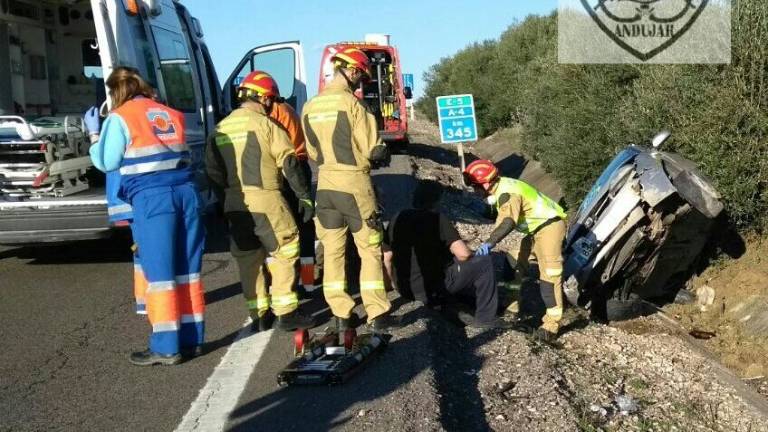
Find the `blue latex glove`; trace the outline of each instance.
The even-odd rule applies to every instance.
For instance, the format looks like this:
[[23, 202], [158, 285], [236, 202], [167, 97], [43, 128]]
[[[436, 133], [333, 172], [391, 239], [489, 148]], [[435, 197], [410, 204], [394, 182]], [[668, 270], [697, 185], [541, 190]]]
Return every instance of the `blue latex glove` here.
[[88, 109], [84, 115], [84, 123], [89, 135], [99, 134], [100, 130], [99, 107], [93, 106]]
[[479, 246], [475, 252], [475, 256], [485, 256], [489, 255], [491, 250], [493, 246], [491, 244], [487, 243], [484, 242]]

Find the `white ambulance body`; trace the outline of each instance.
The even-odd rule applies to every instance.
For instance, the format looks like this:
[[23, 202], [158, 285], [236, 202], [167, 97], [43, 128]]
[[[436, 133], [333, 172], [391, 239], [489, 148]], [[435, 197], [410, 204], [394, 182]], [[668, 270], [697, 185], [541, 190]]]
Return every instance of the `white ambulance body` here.
[[[204, 39], [201, 25], [179, 1], [172, 0], [0, 0], [0, 118], [21, 117], [27, 122], [34, 122], [42, 118], [51, 121], [67, 119], [74, 124], [91, 105], [102, 105], [104, 112], [109, 109], [104, 80], [117, 65], [134, 66], [157, 91], [160, 100], [185, 114], [188, 141], [199, 170], [200, 185], [205, 189], [203, 157], [206, 138], [224, 114], [230, 111], [234, 102], [234, 88], [245, 75], [255, 69], [265, 70], [274, 76], [284, 97], [299, 111], [306, 100], [305, 70], [302, 51], [299, 42], [287, 42], [260, 46], [249, 51], [221, 88]], [[90, 167], [86, 175], [88, 187], [82, 191], [61, 196], [21, 197], [0, 193], [0, 244], [42, 243], [99, 238], [109, 236], [114, 228], [108, 224], [103, 174]], [[0, 128], [0, 165], [3, 161], [3, 136]]]

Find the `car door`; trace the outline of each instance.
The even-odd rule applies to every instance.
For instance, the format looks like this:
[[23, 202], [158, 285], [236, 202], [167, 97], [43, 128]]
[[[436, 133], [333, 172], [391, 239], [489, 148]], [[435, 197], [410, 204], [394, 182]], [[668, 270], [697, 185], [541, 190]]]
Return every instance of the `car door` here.
[[223, 93], [224, 111], [228, 113], [238, 106], [237, 99], [237, 87], [248, 74], [256, 69], [269, 73], [276, 80], [281, 96], [299, 113], [307, 99], [306, 84], [306, 77], [302, 47], [299, 41], [287, 42], [275, 43], [254, 48], [249, 51], [238, 64], [224, 84]]

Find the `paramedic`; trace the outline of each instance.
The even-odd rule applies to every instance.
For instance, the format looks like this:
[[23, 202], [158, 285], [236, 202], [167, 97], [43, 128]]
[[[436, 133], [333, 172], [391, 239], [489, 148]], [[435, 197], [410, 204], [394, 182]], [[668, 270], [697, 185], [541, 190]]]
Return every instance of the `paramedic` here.
[[[146, 310], [152, 329], [147, 350], [133, 353], [129, 360], [136, 365], [145, 366], [157, 364], [173, 365], [181, 362], [183, 353], [196, 352], [204, 341], [204, 302], [202, 282], [200, 277], [204, 242], [204, 229], [201, 219], [202, 205], [193, 178], [189, 152], [185, 139], [184, 118], [181, 113], [154, 100], [154, 91], [133, 68], [116, 67], [107, 80], [113, 110], [105, 121], [98, 140], [89, 150], [95, 167], [104, 172], [119, 170], [120, 176], [118, 197], [133, 208], [133, 228], [136, 244], [141, 254], [142, 268], [147, 281]], [[94, 118], [95, 110], [91, 108], [85, 117], [90, 134], [98, 133], [98, 117]]]

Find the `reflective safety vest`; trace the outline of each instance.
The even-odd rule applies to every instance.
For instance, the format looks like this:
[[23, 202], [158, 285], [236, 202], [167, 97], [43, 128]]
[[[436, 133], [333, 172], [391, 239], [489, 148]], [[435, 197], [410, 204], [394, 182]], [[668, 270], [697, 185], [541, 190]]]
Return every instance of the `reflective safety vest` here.
[[525, 234], [530, 234], [536, 232], [543, 224], [552, 219], [558, 218], [565, 220], [567, 216], [562, 207], [550, 198], [544, 195], [531, 186], [522, 181], [505, 177], [501, 177], [493, 192], [497, 211], [499, 210], [501, 197], [505, 194], [521, 196], [523, 203], [523, 210], [518, 219], [516, 229]]
[[190, 154], [185, 138], [185, 127], [183, 114], [148, 98], [134, 98], [112, 112], [121, 117], [128, 129], [130, 138], [119, 170], [121, 177], [121, 198], [133, 196], [132, 190], [141, 189], [144, 178], [151, 174], [163, 173], [163, 176], [153, 176], [150, 184], [143, 186], [152, 186], [181, 184], [192, 180], [192, 172], [190, 167]]

